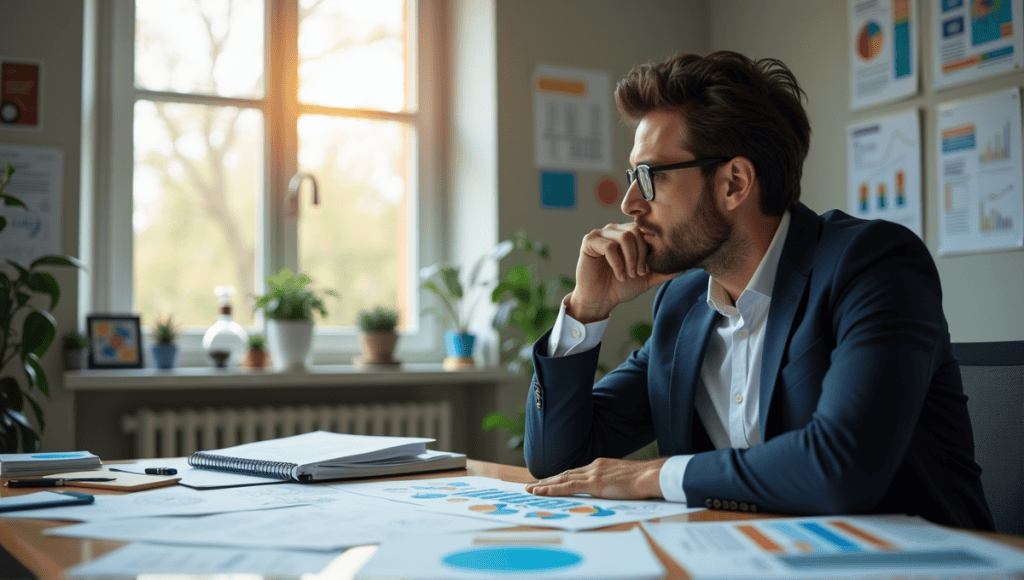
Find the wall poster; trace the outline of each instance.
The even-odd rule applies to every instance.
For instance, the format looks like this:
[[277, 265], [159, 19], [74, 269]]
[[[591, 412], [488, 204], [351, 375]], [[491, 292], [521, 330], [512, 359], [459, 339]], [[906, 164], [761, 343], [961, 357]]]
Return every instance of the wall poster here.
[[918, 93], [917, 43], [918, 25], [916, 2], [909, 0], [849, 0], [849, 17], [850, 43], [848, 47], [850, 68], [851, 109], [859, 109], [899, 99]]
[[933, 66], [933, 87], [940, 89], [1019, 69], [1024, 63], [1024, 32], [1021, 28], [1024, 24], [1022, 0], [938, 0], [932, 10]]

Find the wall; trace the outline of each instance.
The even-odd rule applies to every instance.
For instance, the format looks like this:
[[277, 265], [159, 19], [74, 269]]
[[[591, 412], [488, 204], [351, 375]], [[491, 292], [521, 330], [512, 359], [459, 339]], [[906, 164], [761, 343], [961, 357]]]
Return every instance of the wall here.
[[[0, 0], [0, 56], [42, 61], [41, 126], [40, 130], [22, 130], [0, 127], [0, 141], [11, 144], [55, 147], [63, 150], [62, 254], [78, 256], [79, 185], [81, 181], [82, 60], [84, 4], [82, 0], [45, 0], [29, 3], [13, 0]], [[72, 397], [62, 388], [61, 349], [59, 337], [75, 327], [77, 307], [77, 274], [66, 269], [53, 269], [61, 290], [60, 302], [51, 312], [57, 321], [57, 339], [43, 358], [42, 363], [50, 384], [52, 397], [48, 402], [41, 396], [35, 397], [43, 405], [46, 422], [44, 449], [71, 449], [74, 445]]]
[[834, 208], [846, 210], [846, 127], [851, 123], [912, 108], [923, 109], [923, 135], [924, 239], [935, 257], [944, 292], [944, 308], [954, 342], [968, 342], [1024, 339], [1024, 251], [941, 257], [936, 254], [938, 223], [935, 170], [936, 156], [936, 105], [949, 100], [968, 98], [1024, 83], [1024, 72], [1017, 72], [937, 93], [931, 87], [932, 58], [930, 22], [934, 1], [918, 1], [921, 51], [917, 63], [921, 70], [921, 93], [901, 102], [852, 112], [849, 107], [848, 53], [848, 4], [846, 0], [716, 0], [708, 6], [709, 50], [733, 50], [755, 58], [776, 57], [790, 66], [808, 96], [807, 108], [812, 128], [811, 150], [805, 165], [802, 183], [803, 201], [819, 213]]
[[[593, 194], [595, 183], [602, 175], [611, 175], [625, 192], [625, 171], [633, 141], [633, 128], [618, 122], [612, 126], [612, 172], [577, 171], [577, 207], [571, 211], [541, 208], [539, 197], [539, 172], [533, 164], [533, 112], [532, 75], [537, 64], [557, 65], [609, 72], [612, 87], [636, 64], [663, 59], [678, 52], [704, 52], [708, 40], [705, 26], [707, 1], [701, 0], [645, 0], [641, 2], [593, 2], [589, 0], [520, 0], [497, 2], [497, 33], [499, 233], [502, 240], [523, 227], [532, 238], [551, 244], [551, 260], [544, 275], [565, 274], [573, 277], [583, 235], [610, 222], [632, 222], [616, 207], [607, 208], [598, 203]], [[653, 291], [615, 309], [601, 351], [601, 363], [613, 368], [625, 358], [629, 325], [641, 320], [650, 321]]]

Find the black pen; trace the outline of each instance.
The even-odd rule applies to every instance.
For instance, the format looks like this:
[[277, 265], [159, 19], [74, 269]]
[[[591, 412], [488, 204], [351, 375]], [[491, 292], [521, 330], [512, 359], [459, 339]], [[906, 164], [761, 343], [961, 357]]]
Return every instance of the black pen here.
[[7, 487], [12, 488], [39, 487], [56, 487], [65, 486], [67, 482], [84, 482], [101, 482], [112, 481], [116, 478], [69, 478], [65, 479], [55, 478], [40, 478], [36, 479], [12, 479], [7, 482]]

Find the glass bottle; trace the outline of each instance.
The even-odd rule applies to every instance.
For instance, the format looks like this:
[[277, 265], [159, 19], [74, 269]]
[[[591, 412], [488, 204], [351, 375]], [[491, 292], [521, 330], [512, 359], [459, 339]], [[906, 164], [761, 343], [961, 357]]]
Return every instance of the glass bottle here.
[[217, 368], [237, 365], [248, 342], [248, 336], [244, 328], [233, 320], [230, 296], [235, 293], [233, 286], [215, 286], [214, 293], [218, 296], [219, 304], [219, 314], [218, 319], [205, 333], [202, 344], [204, 351]]

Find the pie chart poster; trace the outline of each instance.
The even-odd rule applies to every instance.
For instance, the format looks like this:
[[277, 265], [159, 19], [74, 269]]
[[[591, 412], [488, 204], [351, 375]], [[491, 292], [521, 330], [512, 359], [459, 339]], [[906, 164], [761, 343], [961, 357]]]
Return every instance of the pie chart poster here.
[[918, 93], [917, 49], [918, 21], [916, 2], [909, 0], [849, 0], [849, 46], [851, 109], [860, 109], [898, 100]]

